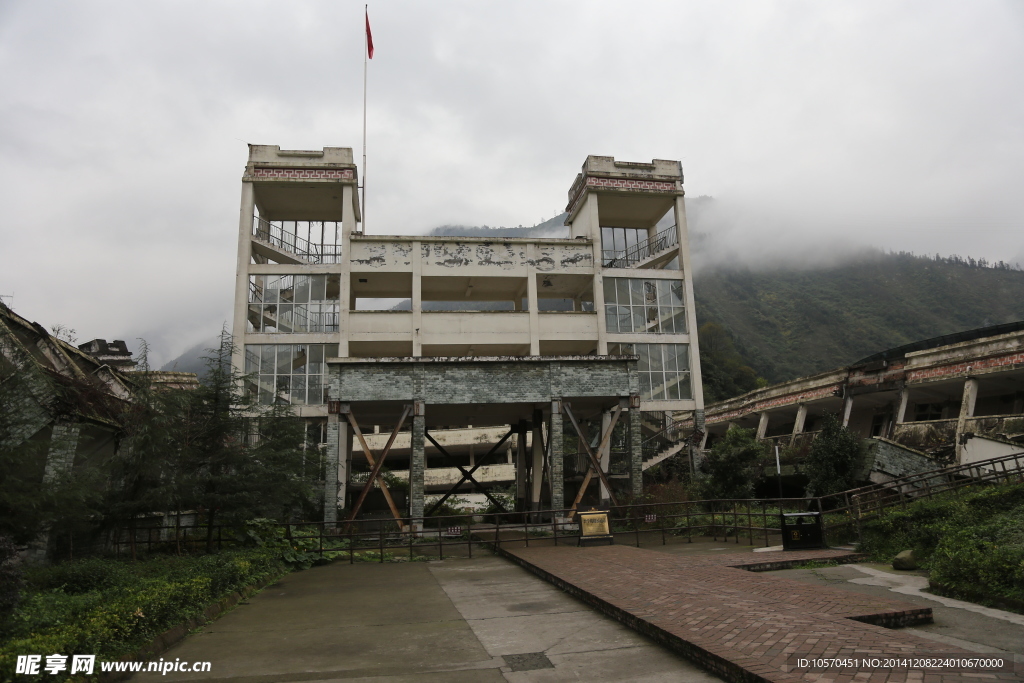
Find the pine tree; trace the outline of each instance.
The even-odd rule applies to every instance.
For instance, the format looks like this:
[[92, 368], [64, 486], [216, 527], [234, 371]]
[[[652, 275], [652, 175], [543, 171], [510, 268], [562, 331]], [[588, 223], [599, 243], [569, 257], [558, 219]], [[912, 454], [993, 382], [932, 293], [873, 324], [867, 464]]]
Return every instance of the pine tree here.
[[850, 489], [854, 486], [855, 469], [863, 458], [863, 445], [856, 435], [842, 425], [837, 415], [832, 414], [825, 417], [821, 430], [812, 443], [805, 465], [805, 471], [809, 479], [807, 489], [808, 495], [825, 496]]

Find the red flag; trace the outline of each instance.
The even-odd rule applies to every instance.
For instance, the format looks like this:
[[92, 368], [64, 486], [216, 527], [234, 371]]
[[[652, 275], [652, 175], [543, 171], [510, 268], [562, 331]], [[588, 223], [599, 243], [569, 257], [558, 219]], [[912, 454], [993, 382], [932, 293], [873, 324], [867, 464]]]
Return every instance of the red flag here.
[[373, 59], [374, 49], [371, 30], [367, 10], [366, 17], [366, 35], [368, 58]]

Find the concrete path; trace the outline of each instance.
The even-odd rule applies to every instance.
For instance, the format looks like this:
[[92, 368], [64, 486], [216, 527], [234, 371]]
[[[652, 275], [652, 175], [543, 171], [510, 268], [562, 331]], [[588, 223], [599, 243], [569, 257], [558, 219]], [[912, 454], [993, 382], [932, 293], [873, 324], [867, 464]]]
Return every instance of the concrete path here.
[[922, 590], [928, 583], [924, 572], [897, 571], [886, 565], [866, 563], [850, 565], [809, 569], [795, 569], [773, 572], [772, 575], [834, 589], [882, 597], [886, 595], [932, 609], [933, 623], [906, 628], [905, 631], [940, 643], [952, 645], [976, 653], [991, 653], [1024, 655], [1024, 615], [1004, 611], [927, 593]]
[[132, 681], [179, 681], [192, 680], [252, 683], [311, 681], [452, 683], [589, 681], [596, 683], [625, 681], [710, 683], [720, 680], [504, 560], [483, 552], [478, 558], [425, 563], [330, 565], [288, 575], [164, 654], [164, 660], [211, 661], [213, 670], [205, 674], [137, 674]]

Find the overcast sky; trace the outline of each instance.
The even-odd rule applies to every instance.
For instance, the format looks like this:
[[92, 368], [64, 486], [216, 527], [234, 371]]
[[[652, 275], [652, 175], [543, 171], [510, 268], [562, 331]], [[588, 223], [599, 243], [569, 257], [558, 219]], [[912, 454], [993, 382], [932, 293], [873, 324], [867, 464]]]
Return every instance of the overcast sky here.
[[[461, 2], [370, 2], [376, 54], [369, 67], [368, 232], [411, 235], [441, 224], [532, 225], [563, 210], [570, 185], [588, 153], [626, 160], [680, 159], [689, 196], [713, 195], [723, 214], [715, 224], [748, 258], [794, 251], [798, 261], [808, 246], [838, 243], [1024, 261], [1024, 2], [973, 0], [810, 2]], [[241, 176], [249, 142], [301, 149], [350, 145], [361, 156], [363, 4], [351, 2], [184, 2], [1, 0], [0, 13], [0, 295], [12, 295], [16, 311], [47, 326], [60, 323], [77, 330], [80, 342], [96, 337], [150, 340], [157, 365], [217, 331], [230, 318]]]

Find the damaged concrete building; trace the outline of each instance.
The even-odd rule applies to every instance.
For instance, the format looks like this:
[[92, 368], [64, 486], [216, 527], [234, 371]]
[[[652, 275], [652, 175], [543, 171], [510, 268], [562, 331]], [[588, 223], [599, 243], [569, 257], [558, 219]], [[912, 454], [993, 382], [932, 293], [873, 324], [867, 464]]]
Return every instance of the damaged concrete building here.
[[755, 429], [758, 437], [783, 447], [795, 462], [788, 467], [799, 469], [799, 456], [809, 448], [826, 414], [838, 414], [846, 426], [868, 442], [868, 457], [860, 475], [877, 483], [951, 464], [964, 464], [1024, 451], [1024, 321], [993, 326], [929, 339], [877, 353], [847, 367], [763, 388], [707, 407], [708, 446], [733, 426]]
[[[118, 362], [112, 363], [53, 336], [43, 326], [25, 319], [0, 302], [0, 376], [5, 388], [0, 394], [3, 404], [0, 408], [5, 424], [0, 436], [4, 440], [3, 447], [13, 450], [33, 451], [22, 447], [27, 444], [36, 446], [40, 455], [38, 459], [39, 481], [50, 481], [69, 471], [75, 464], [102, 460], [115, 453], [122, 428], [119, 418], [130, 400], [133, 389], [131, 380], [117, 366], [131, 366], [131, 354], [116, 353]], [[104, 352], [112, 351], [104, 340], [95, 340], [81, 346]], [[114, 351], [125, 351], [123, 342], [114, 342]]]
[[[643, 466], [687, 447], [673, 414], [687, 414], [699, 430], [704, 418], [681, 165], [674, 160], [627, 164], [608, 157], [589, 156], [569, 192], [565, 238], [510, 238], [371, 235], [362, 231], [356, 167], [349, 147], [297, 152], [252, 144], [242, 181], [234, 324], [235, 368], [248, 377], [246, 388], [260, 403], [289, 402], [309, 423], [327, 458], [325, 518], [331, 522], [338, 508], [358, 508], [368, 488], [352, 471], [361, 468], [372, 482], [386, 455], [388, 468], [407, 473], [409, 491], [401, 510], [389, 495], [391, 513], [423, 517], [425, 488], [432, 481], [439, 494], [487, 488], [473, 475], [492, 465], [514, 476], [519, 509], [560, 509], [581, 500], [591, 479], [601, 500], [639, 491]], [[565, 431], [570, 428], [582, 443], [567, 454]], [[617, 440], [625, 458], [613, 467], [612, 442]], [[379, 451], [365, 443], [368, 433], [385, 446]]]

